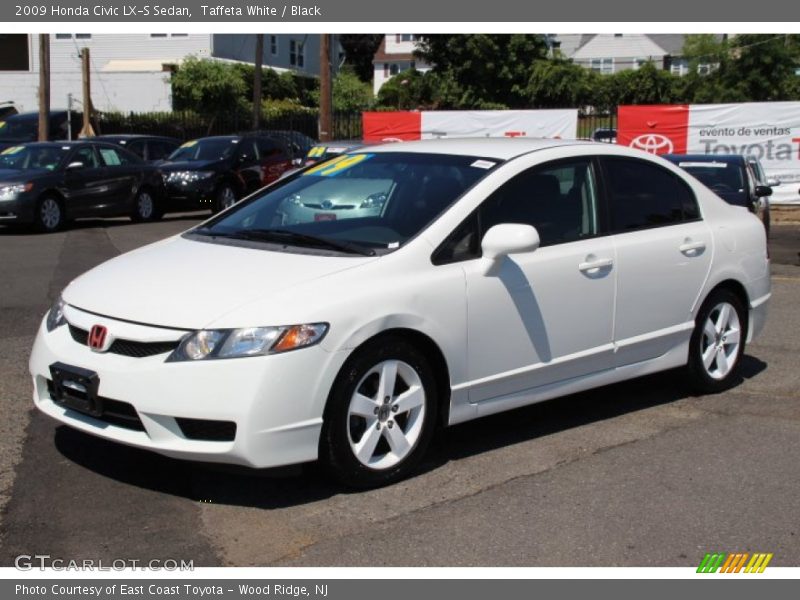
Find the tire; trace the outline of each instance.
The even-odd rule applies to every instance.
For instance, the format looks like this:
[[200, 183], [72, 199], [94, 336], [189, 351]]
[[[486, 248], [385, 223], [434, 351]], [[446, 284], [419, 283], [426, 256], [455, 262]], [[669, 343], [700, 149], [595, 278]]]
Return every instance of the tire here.
[[687, 371], [690, 384], [694, 390], [704, 393], [717, 393], [725, 390], [738, 380], [738, 372], [745, 346], [747, 331], [747, 312], [739, 296], [725, 288], [713, 291], [702, 305], [695, 321], [695, 328], [691, 337]]
[[144, 188], [138, 192], [134, 201], [134, 206], [130, 217], [133, 222], [151, 222], [160, 219], [162, 215], [159, 210], [155, 194], [149, 188]]
[[214, 197], [213, 212], [217, 213], [230, 207], [239, 199], [235, 189], [230, 184], [224, 183], [216, 191]]
[[64, 214], [63, 205], [57, 197], [51, 195], [47, 195], [40, 198], [37, 202], [34, 217], [34, 227], [37, 231], [45, 233], [51, 233], [60, 230], [64, 225], [66, 220]]
[[[332, 476], [346, 485], [357, 488], [373, 488], [396, 482], [411, 473], [426, 451], [436, 427], [438, 400], [434, 375], [424, 354], [404, 339], [396, 337], [383, 337], [368, 343], [353, 354], [342, 369], [333, 385], [326, 408], [320, 443], [320, 460]], [[396, 382], [390, 392], [383, 393], [384, 387], [392, 381]]]

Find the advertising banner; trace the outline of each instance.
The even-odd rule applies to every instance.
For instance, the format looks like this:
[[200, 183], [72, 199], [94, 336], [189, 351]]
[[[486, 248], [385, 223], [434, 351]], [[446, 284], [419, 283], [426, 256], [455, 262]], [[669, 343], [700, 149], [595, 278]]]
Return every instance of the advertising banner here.
[[525, 137], [548, 138], [575, 138], [577, 134], [577, 123], [578, 117], [576, 108], [559, 110], [510, 110], [488, 111], [420, 111], [366, 112], [362, 114], [364, 138], [368, 141], [390, 141], [424, 139], [443, 137]]
[[767, 178], [779, 181], [781, 185], [774, 187], [771, 202], [775, 204], [800, 204], [800, 102], [766, 102], [757, 103], [691, 105], [621, 106], [618, 112], [618, 143], [658, 154], [675, 153], [724, 154], [739, 154], [756, 158], [761, 162]]

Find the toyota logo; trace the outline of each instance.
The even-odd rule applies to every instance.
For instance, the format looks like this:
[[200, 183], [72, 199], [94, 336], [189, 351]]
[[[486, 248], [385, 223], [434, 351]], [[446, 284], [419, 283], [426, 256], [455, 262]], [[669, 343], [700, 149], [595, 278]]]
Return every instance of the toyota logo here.
[[674, 147], [672, 141], [666, 136], [658, 134], [649, 133], [638, 136], [631, 141], [630, 146], [652, 154], [669, 153], [673, 152]]

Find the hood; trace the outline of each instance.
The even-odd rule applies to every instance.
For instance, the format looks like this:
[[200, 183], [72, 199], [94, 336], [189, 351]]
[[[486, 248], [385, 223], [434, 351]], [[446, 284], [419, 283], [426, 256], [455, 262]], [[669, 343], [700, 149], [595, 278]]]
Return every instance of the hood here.
[[3, 184], [18, 183], [23, 183], [36, 178], [42, 175], [50, 174], [53, 172], [46, 169], [0, 169], [0, 180]]
[[226, 162], [223, 160], [215, 159], [213, 160], [177, 161], [163, 161], [158, 164], [159, 169], [164, 172], [212, 170], [221, 166]]
[[114, 318], [173, 328], [200, 329], [232, 310], [259, 299], [320, 278], [373, 261], [373, 257], [344, 257], [297, 254], [189, 240], [177, 236], [142, 248], [107, 261], [74, 280], [64, 291], [63, 296], [67, 303], [81, 309]]

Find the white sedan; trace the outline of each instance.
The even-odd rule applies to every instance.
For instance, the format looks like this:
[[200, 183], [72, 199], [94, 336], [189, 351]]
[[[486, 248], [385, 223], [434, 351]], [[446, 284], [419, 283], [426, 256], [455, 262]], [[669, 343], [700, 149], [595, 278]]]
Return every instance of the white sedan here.
[[[681, 367], [694, 388], [711, 393], [735, 384], [744, 347], [763, 328], [770, 294], [769, 263], [763, 226], [748, 210], [731, 206], [676, 167], [659, 158], [615, 145], [533, 139], [465, 139], [424, 141], [374, 147], [341, 156], [277, 182], [191, 230], [108, 261], [71, 282], [43, 320], [30, 359], [35, 405], [53, 418], [90, 434], [175, 457], [264, 468], [320, 459], [341, 481], [354, 486], [378, 486], [402, 478], [418, 463], [437, 428], [658, 371]], [[295, 204], [311, 186], [320, 206], [303, 214]], [[327, 203], [326, 187], [337, 197]]]

